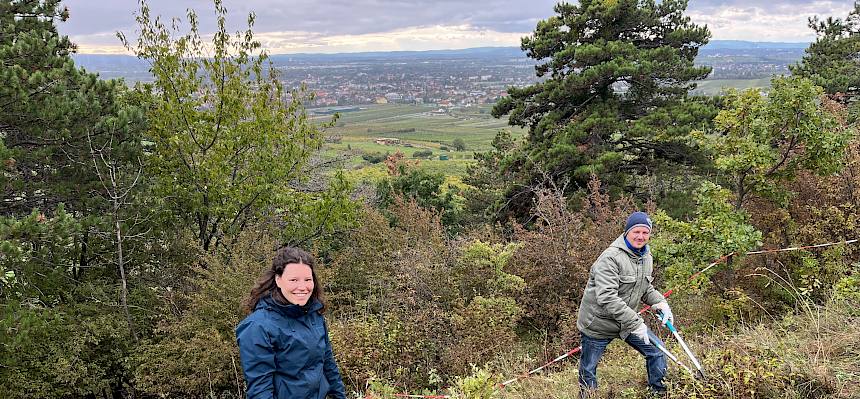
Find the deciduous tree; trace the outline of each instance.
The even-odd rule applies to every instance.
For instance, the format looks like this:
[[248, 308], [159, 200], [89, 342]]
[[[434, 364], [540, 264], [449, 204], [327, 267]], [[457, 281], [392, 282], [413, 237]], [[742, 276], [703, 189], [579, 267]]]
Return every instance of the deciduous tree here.
[[[311, 156], [321, 148], [324, 138], [318, 125], [310, 121], [303, 105], [312, 95], [303, 88], [287, 91], [277, 77], [277, 72], [253, 35], [254, 14], [248, 15], [248, 30], [231, 35], [226, 28], [227, 12], [221, 1], [215, 0], [217, 28], [210, 44], [201, 37], [197, 15], [192, 9], [188, 11], [189, 32], [181, 35], [178, 21], [169, 29], [159, 17], [152, 17], [146, 2], [142, 2], [137, 19], [140, 29], [138, 40], [134, 45], [120, 35], [127, 48], [140, 58], [150, 62], [154, 83], [142, 87], [156, 99], [149, 116], [151, 122], [148, 134], [155, 144], [147, 168], [155, 180], [156, 190], [166, 200], [177, 220], [193, 230], [200, 246], [206, 251], [215, 247], [226, 237], [232, 237], [257, 219], [277, 211], [289, 218], [305, 209], [304, 205], [317, 201], [322, 194], [302, 192], [297, 184], [308, 175]], [[333, 194], [345, 198], [345, 185], [337, 185], [341, 190]], [[332, 223], [324, 216], [334, 210], [325, 208], [321, 223]], [[340, 217], [344, 209], [337, 209], [332, 215]], [[349, 201], [333, 201], [333, 205], [344, 205]], [[313, 232], [315, 226], [306, 226]]]
[[850, 132], [839, 125], [836, 118], [821, 105], [823, 90], [805, 78], [792, 77], [788, 78], [775, 78], [772, 82], [772, 89], [766, 96], [753, 88], [742, 92], [730, 91], [725, 98], [726, 108], [715, 118], [716, 134], [698, 134], [702, 142], [711, 152], [716, 168], [726, 174], [727, 183], [733, 189], [735, 208], [740, 209], [752, 194], [779, 200], [784, 193], [785, 184], [794, 178], [798, 170], [803, 168], [823, 174], [836, 172], [843, 158]]

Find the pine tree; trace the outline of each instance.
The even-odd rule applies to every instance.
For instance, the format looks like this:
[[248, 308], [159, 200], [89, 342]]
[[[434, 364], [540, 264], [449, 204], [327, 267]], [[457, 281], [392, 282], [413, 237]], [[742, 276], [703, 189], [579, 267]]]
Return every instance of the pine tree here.
[[711, 68], [693, 65], [699, 48], [708, 42], [710, 34], [707, 28], [693, 24], [684, 14], [687, 4], [685, 0], [581, 0], [579, 4], [561, 3], [555, 7], [556, 15], [538, 23], [533, 35], [523, 38], [521, 47], [529, 57], [538, 61], [535, 72], [544, 81], [525, 88], [510, 88], [508, 97], [499, 102], [493, 110], [494, 117], [509, 115], [510, 124], [529, 128], [528, 138], [520, 150], [501, 161], [501, 173], [518, 176], [508, 193], [509, 204], [527, 206], [530, 197], [522, 194], [543, 177], [558, 179], [573, 178], [573, 189], [585, 187], [591, 174], [596, 173], [603, 182], [618, 187], [636, 183], [632, 176], [646, 174], [667, 166], [696, 164], [702, 160], [689, 138], [689, 131], [706, 123], [717, 113], [712, 105], [688, 96], [688, 92], [696, 87], [694, 81], [706, 78]]
[[142, 113], [123, 105], [119, 99], [125, 89], [120, 81], [102, 81], [96, 75], [77, 68], [70, 56], [76, 49], [67, 37], [58, 34], [54, 23], [68, 19], [68, 10], [59, 5], [59, 0], [35, 1], [21, 1], [1, 0], [0, 5], [0, 82], [0, 129], [3, 143], [0, 150], [6, 172], [2, 175], [4, 190], [0, 213], [26, 215], [35, 207], [45, 210], [54, 209], [58, 203], [65, 203], [68, 211], [90, 213], [86, 210], [93, 207], [90, 193], [98, 188], [98, 179], [91, 167], [88, 137], [93, 137], [98, 145], [111, 141], [116, 145], [134, 141], [127, 138], [142, 120]]
[[799, 63], [790, 67], [792, 74], [810, 78], [814, 84], [823, 87], [826, 93], [830, 94], [843, 93], [860, 90], [860, 2], [855, 2], [853, 11], [844, 19], [829, 17], [823, 21], [816, 17], [809, 18], [809, 27], [817, 33], [817, 39], [806, 50], [806, 54]]

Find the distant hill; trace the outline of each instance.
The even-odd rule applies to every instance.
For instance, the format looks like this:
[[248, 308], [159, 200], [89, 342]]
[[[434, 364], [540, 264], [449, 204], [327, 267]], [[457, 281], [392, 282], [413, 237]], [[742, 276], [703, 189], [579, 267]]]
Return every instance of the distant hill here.
[[808, 47], [810, 43], [808, 42], [758, 42], [734, 40], [711, 40], [703, 49], [713, 50], [726, 49], [804, 49]]
[[348, 60], [352, 61], [375, 60], [432, 59], [458, 59], [481, 58], [526, 58], [524, 52], [517, 47], [481, 47], [468, 49], [446, 50], [408, 51], [368, 52], [321, 54], [302, 53], [292, 54], [279, 54], [271, 55], [272, 60], [276, 62], [291, 61], [343, 61]]
[[149, 64], [147, 61], [141, 60], [136, 57], [127, 55], [99, 54], [73, 54], [72, 57], [77, 65], [83, 67], [88, 70], [95, 71], [116, 71], [141, 70], [148, 70]]
[[[289, 67], [312, 68], [316, 65], [343, 65], [351, 63], [363, 63], [381, 65], [389, 63], [402, 63], [434, 61], [443, 69], [446, 62], [458, 62], [464, 60], [472, 60], [484, 64], [526, 64], [535, 62], [526, 57], [524, 52], [517, 47], [481, 47], [451, 50], [363, 52], [349, 53], [319, 54], [302, 53], [294, 54], [275, 54], [270, 56], [277, 67]], [[722, 79], [746, 79], [761, 78], [787, 72], [787, 66], [796, 62], [801, 58], [809, 43], [760, 42], [732, 40], [713, 40], [702, 48], [697, 59], [697, 64], [714, 66], [714, 73], [711, 78]], [[151, 80], [148, 62], [126, 55], [73, 54], [76, 64], [90, 71], [97, 72], [105, 79], [124, 77], [128, 82]]]
[[[274, 54], [270, 56], [275, 62], [292, 60], [299, 61], [334, 61], [357, 60], [443, 58], [451, 59], [462, 58], [490, 58], [499, 57], [508, 58], [525, 57], [524, 52], [517, 47], [480, 47], [476, 48], [449, 50], [404, 51], [359, 52], [349, 53], [316, 54], [312, 53], [280, 54]], [[132, 56], [125, 55], [73, 54], [74, 61], [81, 66], [96, 71], [110, 71], [148, 68], [148, 64]], [[704, 51], [725, 50], [805, 49], [810, 43], [762, 42], [731, 40], [713, 40], [701, 49]]]

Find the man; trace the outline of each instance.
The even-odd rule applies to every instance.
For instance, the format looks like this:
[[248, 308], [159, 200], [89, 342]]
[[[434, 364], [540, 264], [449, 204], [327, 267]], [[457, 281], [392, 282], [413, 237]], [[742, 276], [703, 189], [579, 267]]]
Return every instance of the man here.
[[600, 256], [591, 267], [589, 278], [579, 309], [577, 327], [581, 333], [582, 348], [579, 372], [579, 381], [582, 397], [586, 397], [597, 388], [596, 366], [609, 343], [616, 338], [622, 339], [645, 357], [649, 388], [654, 392], [665, 392], [666, 388], [662, 381], [666, 371], [666, 362], [663, 354], [651, 341], [662, 344], [657, 336], [650, 331], [636, 311], [642, 301], [665, 315], [668, 320], [673, 321], [671, 309], [663, 296], [652, 285], [653, 260], [648, 245], [653, 223], [645, 212], [634, 212], [627, 220], [624, 233], [615, 240]]

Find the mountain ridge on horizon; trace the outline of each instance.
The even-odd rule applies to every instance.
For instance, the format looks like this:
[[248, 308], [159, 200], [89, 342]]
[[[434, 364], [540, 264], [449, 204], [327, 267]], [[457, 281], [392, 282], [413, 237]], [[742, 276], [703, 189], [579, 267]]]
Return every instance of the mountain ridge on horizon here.
[[[386, 55], [399, 57], [406, 56], [437, 55], [467, 55], [494, 54], [506, 52], [521, 54], [522, 50], [515, 46], [487, 46], [483, 47], [474, 47], [462, 49], [407, 50], [379, 51], [345, 52], [329, 53], [278, 53], [269, 54], [269, 57], [282, 59], [291, 57], [300, 58], [319, 58], [330, 57], [337, 58], [360, 57], [377, 57]], [[779, 42], [732, 40], [712, 40], [707, 44], [701, 47], [702, 50], [737, 49], [805, 49], [811, 42]], [[72, 57], [88, 58], [92, 57], [119, 58], [126, 57], [137, 58], [133, 55], [121, 54], [75, 53]]]

